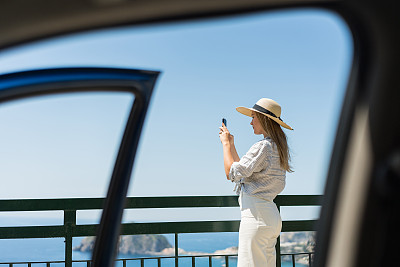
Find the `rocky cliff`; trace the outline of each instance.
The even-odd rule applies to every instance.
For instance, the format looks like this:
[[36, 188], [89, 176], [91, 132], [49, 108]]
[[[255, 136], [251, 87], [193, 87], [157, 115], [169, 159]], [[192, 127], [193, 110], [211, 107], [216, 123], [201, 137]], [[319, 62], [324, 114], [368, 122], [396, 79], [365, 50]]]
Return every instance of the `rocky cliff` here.
[[[164, 249], [173, 247], [171, 245], [165, 237], [161, 235], [134, 235], [130, 236], [121, 236], [119, 240], [119, 253], [126, 254], [136, 255], [141, 254], [152, 254], [163, 251]], [[75, 251], [88, 252], [92, 252], [93, 250], [95, 239], [94, 237], [87, 237], [82, 240], [80, 245], [74, 248]]]
[[[286, 232], [281, 234], [280, 245], [281, 249], [281, 253], [293, 253], [314, 252], [315, 250], [315, 238], [316, 232]], [[309, 265], [309, 257], [306, 253], [306, 255], [297, 255], [296, 260], [297, 262], [305, 265]], [[282, 257], [282, 261], [291, 261], [291, 257], [289, 256]]]

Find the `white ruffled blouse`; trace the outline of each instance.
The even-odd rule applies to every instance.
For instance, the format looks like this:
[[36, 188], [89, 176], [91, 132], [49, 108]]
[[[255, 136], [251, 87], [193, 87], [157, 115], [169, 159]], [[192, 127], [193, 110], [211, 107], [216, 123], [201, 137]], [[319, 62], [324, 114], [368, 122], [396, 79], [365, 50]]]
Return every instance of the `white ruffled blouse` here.
[[234, 162], [230, 168], [229, 179], [236, 184], [235, 189], [237, 188], [236, 193], [239, 195], [241, 190], [249, 195], [257, 197], [271, 202], [285, 187], [286, 173], [280, 166], [279, 154], [276, 146], [270, 137], [266, 137], [253, 145], [245, 155], [241, 158], [239, 162]]

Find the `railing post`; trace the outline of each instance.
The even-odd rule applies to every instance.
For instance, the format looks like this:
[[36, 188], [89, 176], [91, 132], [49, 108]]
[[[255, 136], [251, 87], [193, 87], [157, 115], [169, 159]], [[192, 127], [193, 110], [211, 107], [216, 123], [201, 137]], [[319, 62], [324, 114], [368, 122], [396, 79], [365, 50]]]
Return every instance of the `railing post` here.
[[179, 251], [177, 250], [179, 249], [178, 245], [179, 247], [178, 242], [178, 233], [175, 233], [175, 267], [178, 267], [179, 264], [178, 263], [179, 260], [178, 255]]
[[[278, 236], [276, 246], [275, 245], [276, 249], [276, 265], [277, 267], [281, 267], [281, 257], [280, 240], [280, 236]], [[277, 205], [277, 207], [280, 214], [280, 205]]]
[[275, 245], [276, 251], [276, 265], [277, 267], [281, 267], [281, 260], [280, 245], [280, 236], [278, 236], [276, 246]]
[[76, 225], [76, 210], [64, 210], [64, 218], [65, 238], [65, 266], [68, 267], [72, 267], [72, 245], [73, 233], [73, 229]]

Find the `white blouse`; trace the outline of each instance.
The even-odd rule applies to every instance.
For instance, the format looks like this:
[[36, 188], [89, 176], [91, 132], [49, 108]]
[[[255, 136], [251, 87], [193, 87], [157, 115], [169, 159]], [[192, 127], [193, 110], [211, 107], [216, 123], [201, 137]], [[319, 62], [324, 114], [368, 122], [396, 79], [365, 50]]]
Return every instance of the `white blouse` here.
[[230, 169], [229, 178], [231, 181], [236, 183], [237, 188], [236, 193], [239, 194], [241, 189], [248, 194], [271, 202], [285, 187], [286, 171], [280, 167], [280, 163], [279, 154], [276, 145], [271, 138], [266, 137], [253, 145], [245, 155], [241, 158], [239, 162], [234, 162]]

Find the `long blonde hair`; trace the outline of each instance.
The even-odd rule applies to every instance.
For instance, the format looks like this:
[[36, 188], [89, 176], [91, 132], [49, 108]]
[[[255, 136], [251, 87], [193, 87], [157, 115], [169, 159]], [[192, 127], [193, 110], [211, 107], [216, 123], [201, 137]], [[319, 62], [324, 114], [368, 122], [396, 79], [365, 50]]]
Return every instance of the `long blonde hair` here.
[[290, 161], [290, 157], [289, 148], [286, 135], [283, 131], [279, 124], [272, 120], [268, 117], [258, 112], [254, 112], [262, 127], [270, 138], [273, 140], [277, 147], [279, 153], [280, 161], [280, 167], [288, 172], [293, 172], [289, 163]]

